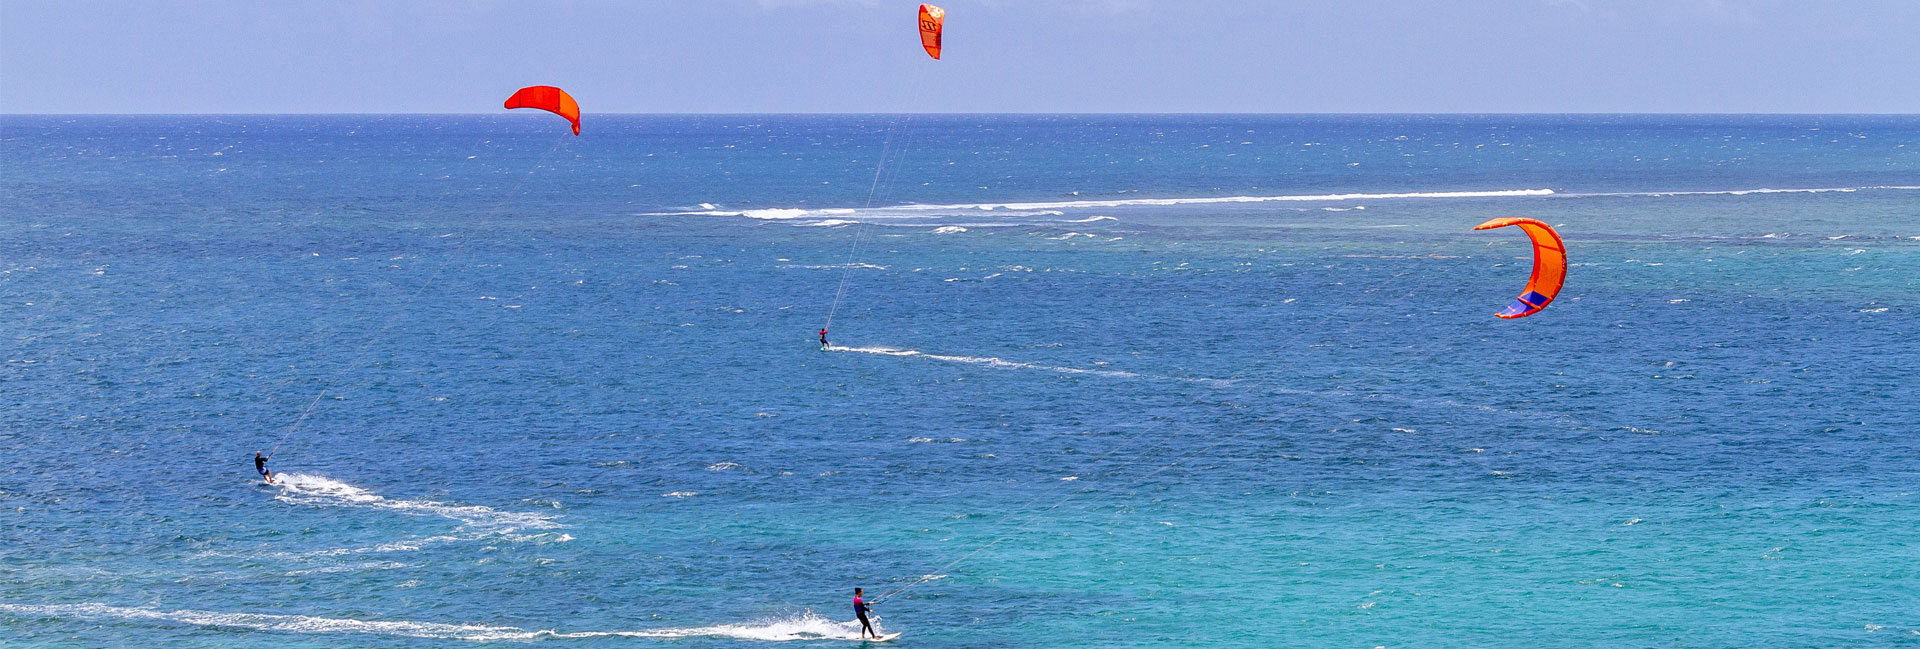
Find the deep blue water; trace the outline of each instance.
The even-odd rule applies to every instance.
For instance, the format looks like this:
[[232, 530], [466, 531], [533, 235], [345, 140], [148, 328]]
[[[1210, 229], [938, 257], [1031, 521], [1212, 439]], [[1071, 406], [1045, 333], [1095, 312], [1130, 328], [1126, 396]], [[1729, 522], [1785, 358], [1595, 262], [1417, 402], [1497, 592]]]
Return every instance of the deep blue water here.
[[[548, 116], [0, 117], [0, 646], [432, 647], [527, 643], [587, 646], [845, 645], [851, 587], [881, 596], [882, 625], [915, 647], [1591, 647], [1916, 646], [1920, 634], [1920, 118], [1815, 116], [590, 116], [577, 139]], [[1523, 321], [1492, 318], [1524, 285], [1530, 261], [1519, 232], [1469, 230], [1492, 216], [1536, 217], [1560, 228], [1574, 265], [1558, 302]], [[276, 487], [252, 476], [251, 454], [275, 448]], [[810, 342], [833, 311], [834, 352]]]

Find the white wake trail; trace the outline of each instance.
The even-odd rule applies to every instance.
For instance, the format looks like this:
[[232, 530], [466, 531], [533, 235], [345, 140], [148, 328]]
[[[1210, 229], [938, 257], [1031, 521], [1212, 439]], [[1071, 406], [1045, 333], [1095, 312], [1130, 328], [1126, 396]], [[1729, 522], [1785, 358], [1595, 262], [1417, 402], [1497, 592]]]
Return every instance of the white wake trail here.
[[[285, 503], [305, 506], [361, 508], [386, 511], [415, 516], [434, 516], [458, 522], [459, 526], [450, 533], [356, 548], [341, 548], [304, 553], [311, 556], [328, 556], [417, 550], [429, 544], [478, 540], [489, 537], [505, 537], [514, 541], [529, 540], [538, 536], [515, 536], [523, 530], [550, 530], [563, 528], [554, 515], [530, 512], [510, 512], [479, 505], [458, 505], [423, 499], [392, 499], [341, 481], [318, 475], [298, 473], [278, 473], [273, 484], [281, 490], [274, 498]], [[559, 540], [571, 540], [570, 536], [562, 535]]]
[[904, 357], [916, 357], [952, 363], [968, 364], [1005, 369], [1022, 369], [1065, 374], [1099, 376], [1111, 378], [1165, 380], [1221, 386], [1231, 385], [1232, 381], [1225, 379], [1180, 377], [1139, 373], [1119, 370], [1092, 369], [1061, 366], [1007, 360], [995, 357], [976, 357], [935, 354], [914, 350], [876, 346], [860, 347], [830, 346], [826, 351], [871, 354]]
[[[24, 604], [0, 603], [0, 616], [26, 620], [43, 619], [99, 621], [106, 620], [300, 634], [356, 634], [479, 642], [528, 641], [551, 638], [629, 637], [642, 638], [724, 638], [755, 641], [860, 640], [859, 622], [833, 620], [809, 611], [797, 615], [751, 622], [694, 627], [674, 627], [619, 631], [558, 632], [554, 630], [532, 630], [510, 626], [425, 622], [398, 620], [363, 620], [302, 615], [242, 613], [184, 609], [172, 610], [119, 606], [97, 603], [63, 604]], [[876, 630], [883, 628], [875, 621]]]
[[[570, 633], [557, 633], [554, 637], [575, 638], [616, 636], [625, 637], [674, 639], [679, 638], [723, 638], [754, 641], [773, 642], [820, 640], [838, 640], [857, 641], [862, 639], [861, 626], [857, 621], [836, 621], [810, 611], [790, 617], [768, 619], [754, 622], [694, 627], [668, 628], [628, 631]], [[879, 620], [874, 619], [875, 631], [885, 634], [884, 628]]]
[[471, 624], [454, 624], [389, 620], [370, 621], [300, 615], [237, 613], [197, 610], [166, 610], [117, 606], [95, 603], [43, 605], [29, 605], [0, 603], [0, 613], [19, 618], [43, 618], [93, 620], [118, 620], [304, 634], [369, 634], [418, 638], [467, 640], [474, 641], [529, 640], [551, 633], [531, 631], [514, 627]]
[[[934, 354], [915, 350], [877, 346], [859, 347], [830, 346], [827, 351], [871, 354], [889, 356], [922, 358], [946, 362], [975, 365], [1004, 369], [1030, 370], [1065, 374], [1100, 376], [1121, 379], [1143, 379], [1185, 382], [1225, 388], [1235, 384], [1239, 378], [1228, 379], [1181, 377], [1113, 370], [1089, 369], [1005, 360], [995, 357], [975, 357]], [[1434, 406], [1476, 411], [1488, 413], [1523, 414], [1490, 406], [1466, 403], [1440, 398], [1404, 397], [1390, 394], [1366, 393], [1349, 390], [1312, 390], [1270, 386], [1257, 390], [1268, 393], [1380, 400], [1418, 406]]]

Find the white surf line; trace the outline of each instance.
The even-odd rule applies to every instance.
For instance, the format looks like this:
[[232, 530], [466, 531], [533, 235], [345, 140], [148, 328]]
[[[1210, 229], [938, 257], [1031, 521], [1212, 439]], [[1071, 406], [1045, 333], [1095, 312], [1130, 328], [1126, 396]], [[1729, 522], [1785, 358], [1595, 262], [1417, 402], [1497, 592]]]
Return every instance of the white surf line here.
[[844, 216], [862, 212], [952, 212], [1007, 211], [1029, 213], [1065, 209], [1282, 202], [1332, 202], [1362, 200], [1502, 198], [1548, 196], [1556, 194], [1551, 188], [1503, 190], [1319, 194], [1125, 199], [953, 204], [910, 204], [863, 209], [841, 208], [815, 209], [789, 208], [771, 208], [736, 210], [715, 209], [692, 211], [647, 213], [646, 216], [674, 216], [693, 215], [716, 216], [741, 216], [758, 219], [781, 220]]
[[767, 208], [730, 210], [714, 208], [691, 211], [642, 213], [646, 216], [736, 216], [766, 220], [816, 219], [861, 214], [868, 218], [890, 215], [899, 218], [926, 218], [912, 213], [929, 212], [992, 213], [997, 216], [1047, 216], [1046, 210], [1282, 202], [1328, 202], [1412, 199], [1474, 199], [1547, 197], [1570, 198], [1699, 196], [1849, 192], [1880, 190], [1911, 191], [1920, 190], [1920, 185], [1876, 185], [1871, 186], [1813, 188], [1755, 188], [1747, 189], [1562, 193], [1548, 188], [1466, 191], [1403, 192], [1163, 198], [953, 204], [911, 204], [865, 208]]
[[1733, 190], [1644, 191], [1636, 192], [1593, 192], [1556, 194], [1557, 196], [1569, 198], [1600, 197], [1653, 197], [1727, 195], [1735, 196], [1777, 194], [1847, 193], [1876, 190], [1907, 191], [1920, 190], [1920, 186], [1890, 185], [1817, 188], [1764, 188]]
[[1037, 210], [1145, 206], [1162, 206], [1277, 202], [1328, 202], [1364, 200], [1494, 198], [1545, 196], [1556, 194], [1553, 189], [1529, 189], [1472, 191], [1361, 193], [1207, 197], [1121, 199], [933, 205], [911, 204], [884, 209], [923, 211], [974, 210], [988, 211], [1001, 210], [1032, 211]]
[[1220, 386], [1231, 385], [1231, 381], [1221, 379], [1182, 377], [1148, 374], [1117, 370], [1090, 369], [1049, 365], [1007, 360], [995, 357], [976, 357], [933, 354], [914, 350], [875, 346], [863, 347], [849, 347], [836, 345], [828, 347], [827, 351], [871, 354], [904, 357], [917, 357], [953, 363], [967, 364], [1006, 369], [1023, 369], [1075, 375], [1101, 376], [1110, 378], [1166, 380]]
[[362, 620], [301, 615], [222, 612], [190, 609], [174, 610], [118, 606], [96, 603], [35, 605], [0, 603], [0, 615], [22, 619], [48, 619], [98, 621], [110, 620], [300, 634], [355, 634], [480, 642], [531, 641], [546, 638], [589, 638], [598, 637], [677, 638], [711, 637], [759, 641], [860, 640], [860, 628], [858, 622], [832, 620], [809, 611], [797, 615], [754, 622], [694, 627], [675, 627], [622, 631], [558, 632], [554, 630], [532, 630], [510, 626], [424, 622], [397, 620]]

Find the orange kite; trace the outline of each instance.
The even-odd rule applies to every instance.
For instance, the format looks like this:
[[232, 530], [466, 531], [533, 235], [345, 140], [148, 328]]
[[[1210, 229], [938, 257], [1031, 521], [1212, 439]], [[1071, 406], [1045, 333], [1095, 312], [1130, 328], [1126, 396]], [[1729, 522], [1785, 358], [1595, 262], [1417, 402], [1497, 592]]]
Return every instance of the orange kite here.
[[1534, 266], [1527, 287], [1514, 302], [1495, 316], [1506, 319], [1521, 318], [1535, 314], [1548, 306], [1563, 286], [1568, 268], [1565, 246], [1556, 231], [1545, 223], [1528, 218], [1497, 218], [1478, 225], [1473, 230], [1485, 230], [1509, 226], [1518, 226], [1528, 235], [1534, 247]]
[[940, 7], [928, 4], [921, 4], [919, 9], [918, 22], [923, 47], [932, 58], [937, 60], [941, 58], [942, 38], [944, 19], [944, 10]]

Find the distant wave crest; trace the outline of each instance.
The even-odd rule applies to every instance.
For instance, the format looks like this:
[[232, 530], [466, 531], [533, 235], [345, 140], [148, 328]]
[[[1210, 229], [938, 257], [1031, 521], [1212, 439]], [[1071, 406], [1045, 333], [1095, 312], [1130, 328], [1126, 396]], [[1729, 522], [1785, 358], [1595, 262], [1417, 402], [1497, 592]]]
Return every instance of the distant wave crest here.
[[[1151, 198], [1023, 202], [943, 204], [910, 204], [886, 207], [856, 209], [850, 208], [809, 209], [799, 208], [771, 208], [730, 210], [717, 208], [688, 211], [647, 213], [648, 216], [730, 216], [764, 220], [816, 220], [857, 215], [865, 219], [916, 219], [942, 215], [990, 213], [1002, 217], [1064, 216], [1063, 210], [1073, 209], [1281, 202], [1327, 202], [1369, 200], [1499, 198], [1550, 196], [1555, 194], [1554, 190], [1541, 188], [1475, 191], [1401, 192], [1207, 197]], [[1097, 217], [1070, 222], [1112, 221], [1111, 217]]]
[[1711, 196], [1715, 195], [1736, 196], [1775, 194], [1847, 193], [1876, 190], [1905, 191], [1920, 190], [1920, 186], [1890, 185], [1814, 188], [1765, 188], [1722, 190], [1648, 191], [1636, 192], [1590, 192], [1561, 194], [1561, 196], [1573, 198], [1592, 197], [1658, 197], [1681, 196]]
[[[996, 202], [940, 204], [912, 204], [867, 208], [799, 208], [721, 209], [710, 203], [699, 204], [706, 210], [647, 213], [648, 216], [694, 215], [743, 217], [760, 220], [805, 221], [804, 225], [837, 225], [849, 223], [851, 215], [868, 220], [911, 220], [970, 215], [987, 215], [1006, 219], [1064, 215], [1063, 210], [1231, 204], [1352, 202], [1357, 201], [1487, 199], [1531, 198], [1660, 197], [1690, 196], [1842, 193], [1864, 191], [1920, 191], [1920, 186], [1900, 185], [1876, 185], [1872, 186], [1811, 188], [1751, 188], [1743, 189], [1604, 192], [1561, 192], [1547, 188], [1452, 191], [1418, 191], [1363, 193], [1300, 194], [1071, 200], [1065, 201]], [[1080, 223], [1113, 220], [1109, 215], [1055, 222]], [[1330, 213], [1366, 209], [1357, 205], [1350, 207], [1327, 206], [1319, 208]]]

